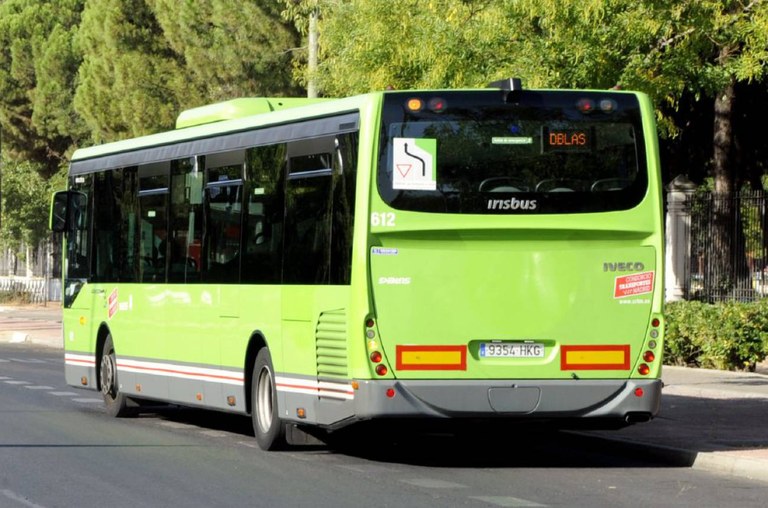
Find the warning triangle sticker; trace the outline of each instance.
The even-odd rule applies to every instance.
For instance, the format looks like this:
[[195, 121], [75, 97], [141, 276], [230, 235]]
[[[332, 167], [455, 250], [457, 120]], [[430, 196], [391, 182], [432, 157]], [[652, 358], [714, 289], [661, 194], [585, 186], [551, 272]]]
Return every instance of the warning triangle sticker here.
[[408, 174], [412, 168], [412, 164], [397, 164], [397, 169], [400, 174], [403, 178], [407, 177]]

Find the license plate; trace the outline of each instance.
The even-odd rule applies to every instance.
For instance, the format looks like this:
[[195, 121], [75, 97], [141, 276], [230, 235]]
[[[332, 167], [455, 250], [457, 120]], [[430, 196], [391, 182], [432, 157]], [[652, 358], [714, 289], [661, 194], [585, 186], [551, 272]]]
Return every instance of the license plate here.
[[540, 343], [480, 343], [480, 357], [515, 358], [543, 358], [545, 351], [544, 345]]

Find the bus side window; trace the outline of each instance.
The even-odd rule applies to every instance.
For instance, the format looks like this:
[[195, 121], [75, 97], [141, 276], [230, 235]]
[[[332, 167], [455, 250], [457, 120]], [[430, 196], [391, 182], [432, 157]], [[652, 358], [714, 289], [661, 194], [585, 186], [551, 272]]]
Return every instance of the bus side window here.
[[335, 141], [336, 149], [336, 155], [333, 162], [333, 206], [331, 226], [331, 284], [350, 284], [352, 251], [353, 223], [355, 204], [355, 197], [358, 133], [354, 132], [337, 136]]
[[332, 195], [333, 182], [334, 138], [325, 138], [295, 141], [288, 144], [288, 171], [285, 195], [286, 224], [285, 231], [285, 246], [283, 264], [283, 284], [330, 284]]
[[94, 198], [94, 206], [98, 212], [94, 214], [94, 280], [101, 282], [135, 282], [138, 278], [137, 254], [138, 250], [138, 231], [136, 227], [138, 210], [136, 167], [116, 169], [96, 174]]
[[194, 157], [175, 160], [171, 162], [171, 194], [169, 253], [169, 266], [168, 281], [172, 283], [182, 283], [199, 282], [202, 265], [201, 255], [203, 232], [203, 173], [199, 169], [198, 159]]
[[224, 283], [240, 283], [240, 277], [243, 195], [243, 180], [244, 150], [207, 155], [205, 159], [206, 173], [205, 200], [206, 227], [204, 251], [206, 270], [203, 275], [205, 281]]
[[140, 258], [140, 282], [165, 282], [168, 252], [168, 225], [167, 216], [169, 185], [169, 170], [171, 165], [167, 162], [143, 165], [139, 167], [139, 205], [140, 215], [139, 224], [140, 246], [139, 250]]
[[283, 236], [284, 208], [284, 175], [286, 160], [286, 144], [278, 144], [247, 149], [246, 160], [246, 184], [247, 193], [243, 242], [245, 251], [242, 269], [242, 282], [247, 283], [281, 283]]

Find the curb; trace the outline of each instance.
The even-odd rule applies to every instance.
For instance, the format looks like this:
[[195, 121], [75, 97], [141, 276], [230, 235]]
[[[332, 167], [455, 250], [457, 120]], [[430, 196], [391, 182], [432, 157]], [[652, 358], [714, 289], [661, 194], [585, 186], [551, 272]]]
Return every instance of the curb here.
[[674, 467], [688, 467], [695, 470], [729, 475], [768, 483], [768, 459], [756, 459], [734, 454], [739, 452], [700, 452], [633, 440], [602, 435], [595, 435], [579, 431], [565, 431], [585, 438], [605, 442], [609, 442], [636, 456], [660, 461]]
[[695, 461], [691, 467], [693, 469], [711, 472], [722, 473], [764, 482], [768, 482], [768, 460], [762, 459], [753, 459], [748, 457], [731, 455], [732, 452], [703, 452], [697, 454]]
[[17, 344], [25, 344], [57, 349], [63, 349], [63, 339], [60, 335], [44, 337], [42, 338], [31, 335], [27, 332], [15, 331], [0, 331], [0, 343]]

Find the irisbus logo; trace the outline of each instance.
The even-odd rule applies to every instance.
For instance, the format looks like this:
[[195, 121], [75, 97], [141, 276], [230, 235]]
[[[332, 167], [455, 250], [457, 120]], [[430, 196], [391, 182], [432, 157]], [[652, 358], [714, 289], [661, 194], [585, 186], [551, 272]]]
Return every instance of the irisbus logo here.
[[537, 200], [522, 200], [515, 198], [509, 199], [489, 199], [487, 203], [487, 210], [530, 210], [532, 211], [537, 209]]

